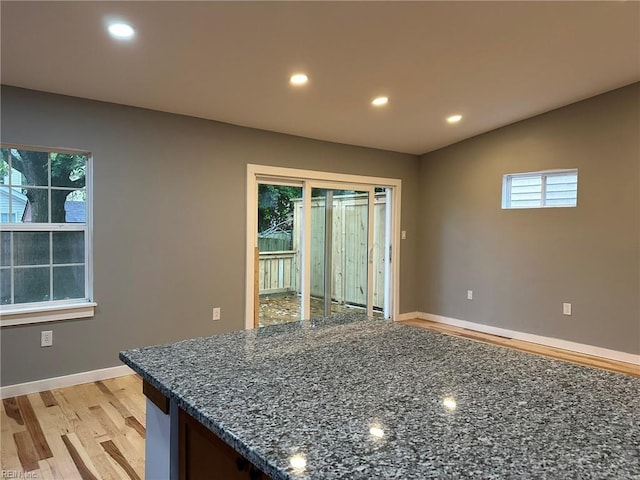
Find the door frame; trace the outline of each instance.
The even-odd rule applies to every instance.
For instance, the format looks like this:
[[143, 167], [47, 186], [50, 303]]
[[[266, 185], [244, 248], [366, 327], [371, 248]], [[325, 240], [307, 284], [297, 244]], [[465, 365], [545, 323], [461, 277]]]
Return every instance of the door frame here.
[[[246, 190], [247, 206], [246, 252], [245, 277], [245, 329], [254, 329], [254, 315], [255, 249], [257, 245], [257, 195], [259, 183], [298, 185], [302, 184], [304, 201], [303, 212], [304, 251], [302, 253], [302, 272], [303, 292], [309, 292], [310, 275], [308, 270], [310, 239], [306, 232], [311, 210], [310, 202], [311, 194], [311, 187], [320, 184], [331, 185], [330, 188], [355, 187], [367, 190], [376, 187], [385, 187], [390, 189], [391, 210], [392, 216], [390, 237], [392, 250], [390, 274], [384, 283], [389, 282], [388, 294], [391, 319], [397, 320], [399, 313], [401, 200], [401, 187], [402, 181], [398, 179], [344, 174], [252, 164], [247, 164], [247, 186]], [[304, 319], [308, 316], [308, 303], [303, 296]]]

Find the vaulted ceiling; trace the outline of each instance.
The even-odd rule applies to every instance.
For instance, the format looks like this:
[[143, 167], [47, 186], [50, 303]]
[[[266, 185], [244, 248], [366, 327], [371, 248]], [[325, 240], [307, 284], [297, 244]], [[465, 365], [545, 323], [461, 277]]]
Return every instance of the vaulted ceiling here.
[[[1, 2], [1, 79], [3, 84], [171, 112], [313, 138], [417, 154], [421, 154], [498, 127], [640, 80], [640, 3], [633, 1], [593, 2], [321, 2]], [[113, 40], [106, 31], [107, 23], [116, 20], [126, 21], [135, 28], [135, 37], [127, 41]], [[290, 74], [306, 72], [310, 82], [297, 88], [289, 84]], [[381, 94], [390, 98], [387, 106], [373, 107], [370, 101]], [[458, 124], [450, 125], [444, 119], [453, 113], [464, 116]]]

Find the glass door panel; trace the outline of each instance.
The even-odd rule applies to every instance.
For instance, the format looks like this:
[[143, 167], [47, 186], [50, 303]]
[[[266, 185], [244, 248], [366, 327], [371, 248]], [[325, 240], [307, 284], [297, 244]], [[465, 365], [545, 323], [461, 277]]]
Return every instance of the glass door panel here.
[[333, 314], [354, 311], [368, 313], [372, 296], [370, 276], [371, 275], [369, 246], [371, 242], [370, 237], [370, 192], [366, 190], [344, 190], [325, 188], [311, 188], [310, 247], [310, 317], [328, 316]]
[[257, 326], [267, 326], [299, 320], [303, 317], [302, 300], [301, 292], [302, 288], [301, 275], [302, 263], [300, 241], [302, 237], [302, 187], [267, 183], [258, 183], [258, 222], [256, 263], [255, 271], [257, 277], [254, 288], [259, 306], [257, 313]]

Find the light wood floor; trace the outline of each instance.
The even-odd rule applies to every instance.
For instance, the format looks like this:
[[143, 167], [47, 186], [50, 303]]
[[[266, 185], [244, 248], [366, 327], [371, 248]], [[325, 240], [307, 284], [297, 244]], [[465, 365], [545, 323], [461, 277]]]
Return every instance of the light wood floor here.
[[414, 319], [399, 322], [405, 324], [433, 330], [446, 334], [463, 337], [472, 340], [523, 351], [587, 366], [640, 377], [640, 366], [632, 364], [569, 351], [557, 348], [540, 345], [510, 338], [482, 333], [467, 329], [419, 319]]
[[[144, 479], [145, 402], [140, 379], [137, 374], [113, 379], [17, 397], [4, 399], [0, 414], [1, 438], [0, 465], [2, 472], [1, 478], [29, 478], [63, 480], [128, 480]], [[608, 360], [459, 328], [416, 319], [404, 321], [402, 323], [504, 347], [513, 348], [554, 358], [640, 377], [640, 366]]]
[[1, 478], [29, 478], [63, 480], [118, 480], [125, 479], [138, 480], [144, 478], [145, 401], [142, 392], [141, 378], [136, 375], [122, 377], [32, 394], [4, 399], [0, 414], [1, 440], [0, 462], [2, 473]]

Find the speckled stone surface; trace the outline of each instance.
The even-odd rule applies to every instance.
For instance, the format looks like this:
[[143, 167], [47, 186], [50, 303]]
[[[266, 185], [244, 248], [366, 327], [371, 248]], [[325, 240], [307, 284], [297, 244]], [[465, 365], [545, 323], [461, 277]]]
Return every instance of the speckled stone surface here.
[[640, 479], [640, 379], [581, 366], [386, 321], [348, 318], [331, 321], [308, 321], [121, 352], [120, 359], [274, 479], [454, 479], [467, 478], [498, 479]]

